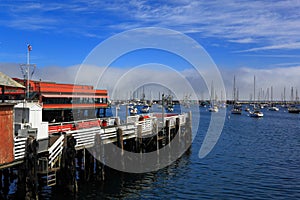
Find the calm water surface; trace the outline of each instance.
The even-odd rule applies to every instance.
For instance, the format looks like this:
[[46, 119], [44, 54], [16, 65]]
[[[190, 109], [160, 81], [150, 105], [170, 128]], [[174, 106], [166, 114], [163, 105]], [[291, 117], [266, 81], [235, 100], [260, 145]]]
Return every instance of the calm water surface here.
[[[191, 151], [184, 154], [184, 156], [169, 166], [156, 172], [141, 174], [130, 174], [126, 173], [112, 172], [107, 180], [103, 183], [96, 182], [84, 183], [79, 183], [79, 192], [75, 197], [58, 191], [53, 188], [44, 188], [40, 197], [44, 199], [117, 199], [121, 198], [128, 199], [143, 199], [147, 198], [152, 199], [300, 199], [300, 115], [287, 113], [283, 108], [278, 112], [264, 110], [265, 117], [261, 119], [250, 118], [245, 111], [242, 115], [227, 115], [226, 120], [222, 134], [214, 149], [205, 158], [201, 159], [197, 156], [208, 126], [211, 115], [206, 108], [201, 108], [200, 126], [192, 145]], [[199, 109], [195, 105], [192, 110]]]

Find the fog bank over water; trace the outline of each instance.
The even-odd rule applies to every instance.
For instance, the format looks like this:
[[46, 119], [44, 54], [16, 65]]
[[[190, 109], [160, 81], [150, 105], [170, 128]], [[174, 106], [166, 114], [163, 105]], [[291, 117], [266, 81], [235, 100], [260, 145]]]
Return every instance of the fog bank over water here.
[[[66, 67], [53, 66], [41, 67], [37, 66], [34, 72], [32, 79], [46, 81], [52, 81], [60, 83], [76, 83], [93, 85], [97, 88], [102, 89], [108, 89], [110, 94], [114, 93], [113, 97], [119, 99], [127, 99], [134, 94], [142, 95], [141, 87], [145, 92], [146, 98], [158, 98], [159, 92], [170, 93], [176, 93], [176, 97], [180, 99], [188, 95], [192, 99], [209, 99], [208, 88], [210, 91], [212, 83], [205, 84], [201, 76], [206, 74], [201, 71], [201, 75], [194, 69], [188, 69], [181, 71], [177, 71], [170, 66], [166, 67], [162, 66], [147, 67], [147, 69], [132, 70], [134, 68], [128, 68], [88, 66], [84, 66], [84, 70], [78, 75], [80, 65]], [[226, 99], [232, 99], [233, 95], [233, 77], [236, 76], [236, 88], [238, 89], [239, 99], [246, 100], [253, 99], [253, 78], [255, 74], [256, 80], [256, 99], [271, 99], [271, 87], [273, 87], [273, 100], [282, 100], [285, 87], [285, 100], [291, 100], [291, 89], [293, 86], [294, 96], [296, 100], [296, 90], [300, 97], [300, 66], [294, 66], [292, 67], [281, 67], [262, 69], [257, 69], [245, 67], [236, 69], [220, 69], [226, 90]], [[18, 63], [0, 63], [0, 71], [12, 77], [22, 78], [23, 76]], [[214, 87], [218, 99], [225, 99], [225, 94], [221, 94], [219, 89]], [[129, 87], [132, 83], [139, 79], [141, 84], [132, 88]], [[176, 91], [171, 91], [167, 89], [170, 84], [173, 89], [176, 88]], [[188, 89], [183, 81], [191, 85]], [[197, 97], [191, 95], [194, 91]], [[80, 75], [80, 82], [76, 81]]]

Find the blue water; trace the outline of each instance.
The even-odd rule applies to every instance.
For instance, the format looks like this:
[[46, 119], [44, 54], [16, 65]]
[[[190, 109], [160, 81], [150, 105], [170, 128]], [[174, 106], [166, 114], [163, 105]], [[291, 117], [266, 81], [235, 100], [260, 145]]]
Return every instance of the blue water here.
[[[211, 115], [206, 108], [201, 108], [199, 128], [195, 134], [194, 132], [195, 137], [190, 151], [185, 154], [178, 160], [167, 167], [158, 171], [142, 174], [130, 174], [126, 173], [112, 172], [107, 180], [103, 183], [98, 182], [82, 183], [79, 182], [79, 191], [75, 198], [80, 199], [117, 199], [121, 198], [126, 199], [237, 199], [300, 199], [300, 114], [291, 114], [282, 108], [279, 112], [275, 112], [263, 110], [265, 115], [262, 119], [250, 118], [245, 111], [242, 115], [231, 115], [227, 114], [225, 124], [221, 135], [214, 149], [205, 158], [201, 159], [197, 156], [207, 129]], [[44, 188], [40, 196], [46, 199], [72, 199], [74, 198], [50, 188]], [[195, 112], [199, 107], [194, 105], [191, 109]], [[119, 113], [125, 112], [122, 107]]]
[[[265, 118], [258, 119], [249, 117], [245, 111], [242, 115], [227, 115], [224, 127], [221, 136], [214, 149], [205, 158], [201, 159], [197, 156], [208, 126], [211, 115], [206, 108], [201, 108], [200, 121], [200, 126], [194, 139], [190, 153], [185, 154], [182, 158], [168, 167], [156, 172], [141, 174], [118, 174], [101, 186], [97, 182], [88, 186], [83, 186], [84, 189], [79, 192], [78, 197], [81, 199], [95, 199], [106, 198], [143, 199], [147, 198], [152, 199], [300, 199], [300, 115], [296, 114], [291, 114], [282, 108], [279, 112], [264, 110]], [[191, 110], [195, 111], [198, 107], [194, 106]]]

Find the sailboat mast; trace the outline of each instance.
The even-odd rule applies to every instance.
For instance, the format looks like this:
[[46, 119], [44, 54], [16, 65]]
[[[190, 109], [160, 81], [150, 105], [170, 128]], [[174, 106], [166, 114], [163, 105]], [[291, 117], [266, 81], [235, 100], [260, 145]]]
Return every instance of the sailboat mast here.
[[255, 103], [255, 91], [256, 93], [255, 88], [256, 90], [255, 86], [256, 88], [255, 81], [255, 74], [254, 77], [254, 91], [253, 98]]
[[234, 103], [236, 100], [236, 84], [235, 86], [236, 82], [235, 76], [234, 74], [234, 78], [233, 89], [233, 97]]
[[211, 105], [214, 99], [214, 93], [213, 82], [212, 80], [211, 89], [211, 95], [210, 99]]
[[271, 102], [273, 102], [273, 86], [271, 86]]

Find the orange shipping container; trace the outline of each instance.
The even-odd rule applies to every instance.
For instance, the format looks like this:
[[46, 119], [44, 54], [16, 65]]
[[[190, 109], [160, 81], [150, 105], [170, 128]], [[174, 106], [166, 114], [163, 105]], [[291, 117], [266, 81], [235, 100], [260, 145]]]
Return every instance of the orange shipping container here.
[[14, 146], [14, 139], [13, 134], [14, 136], [13, 129], [13, 104], [0, 104], [0, 154], [0, 165], [9, 163], [13, 161], [14, 159], [14, 154], [13, 150]]

